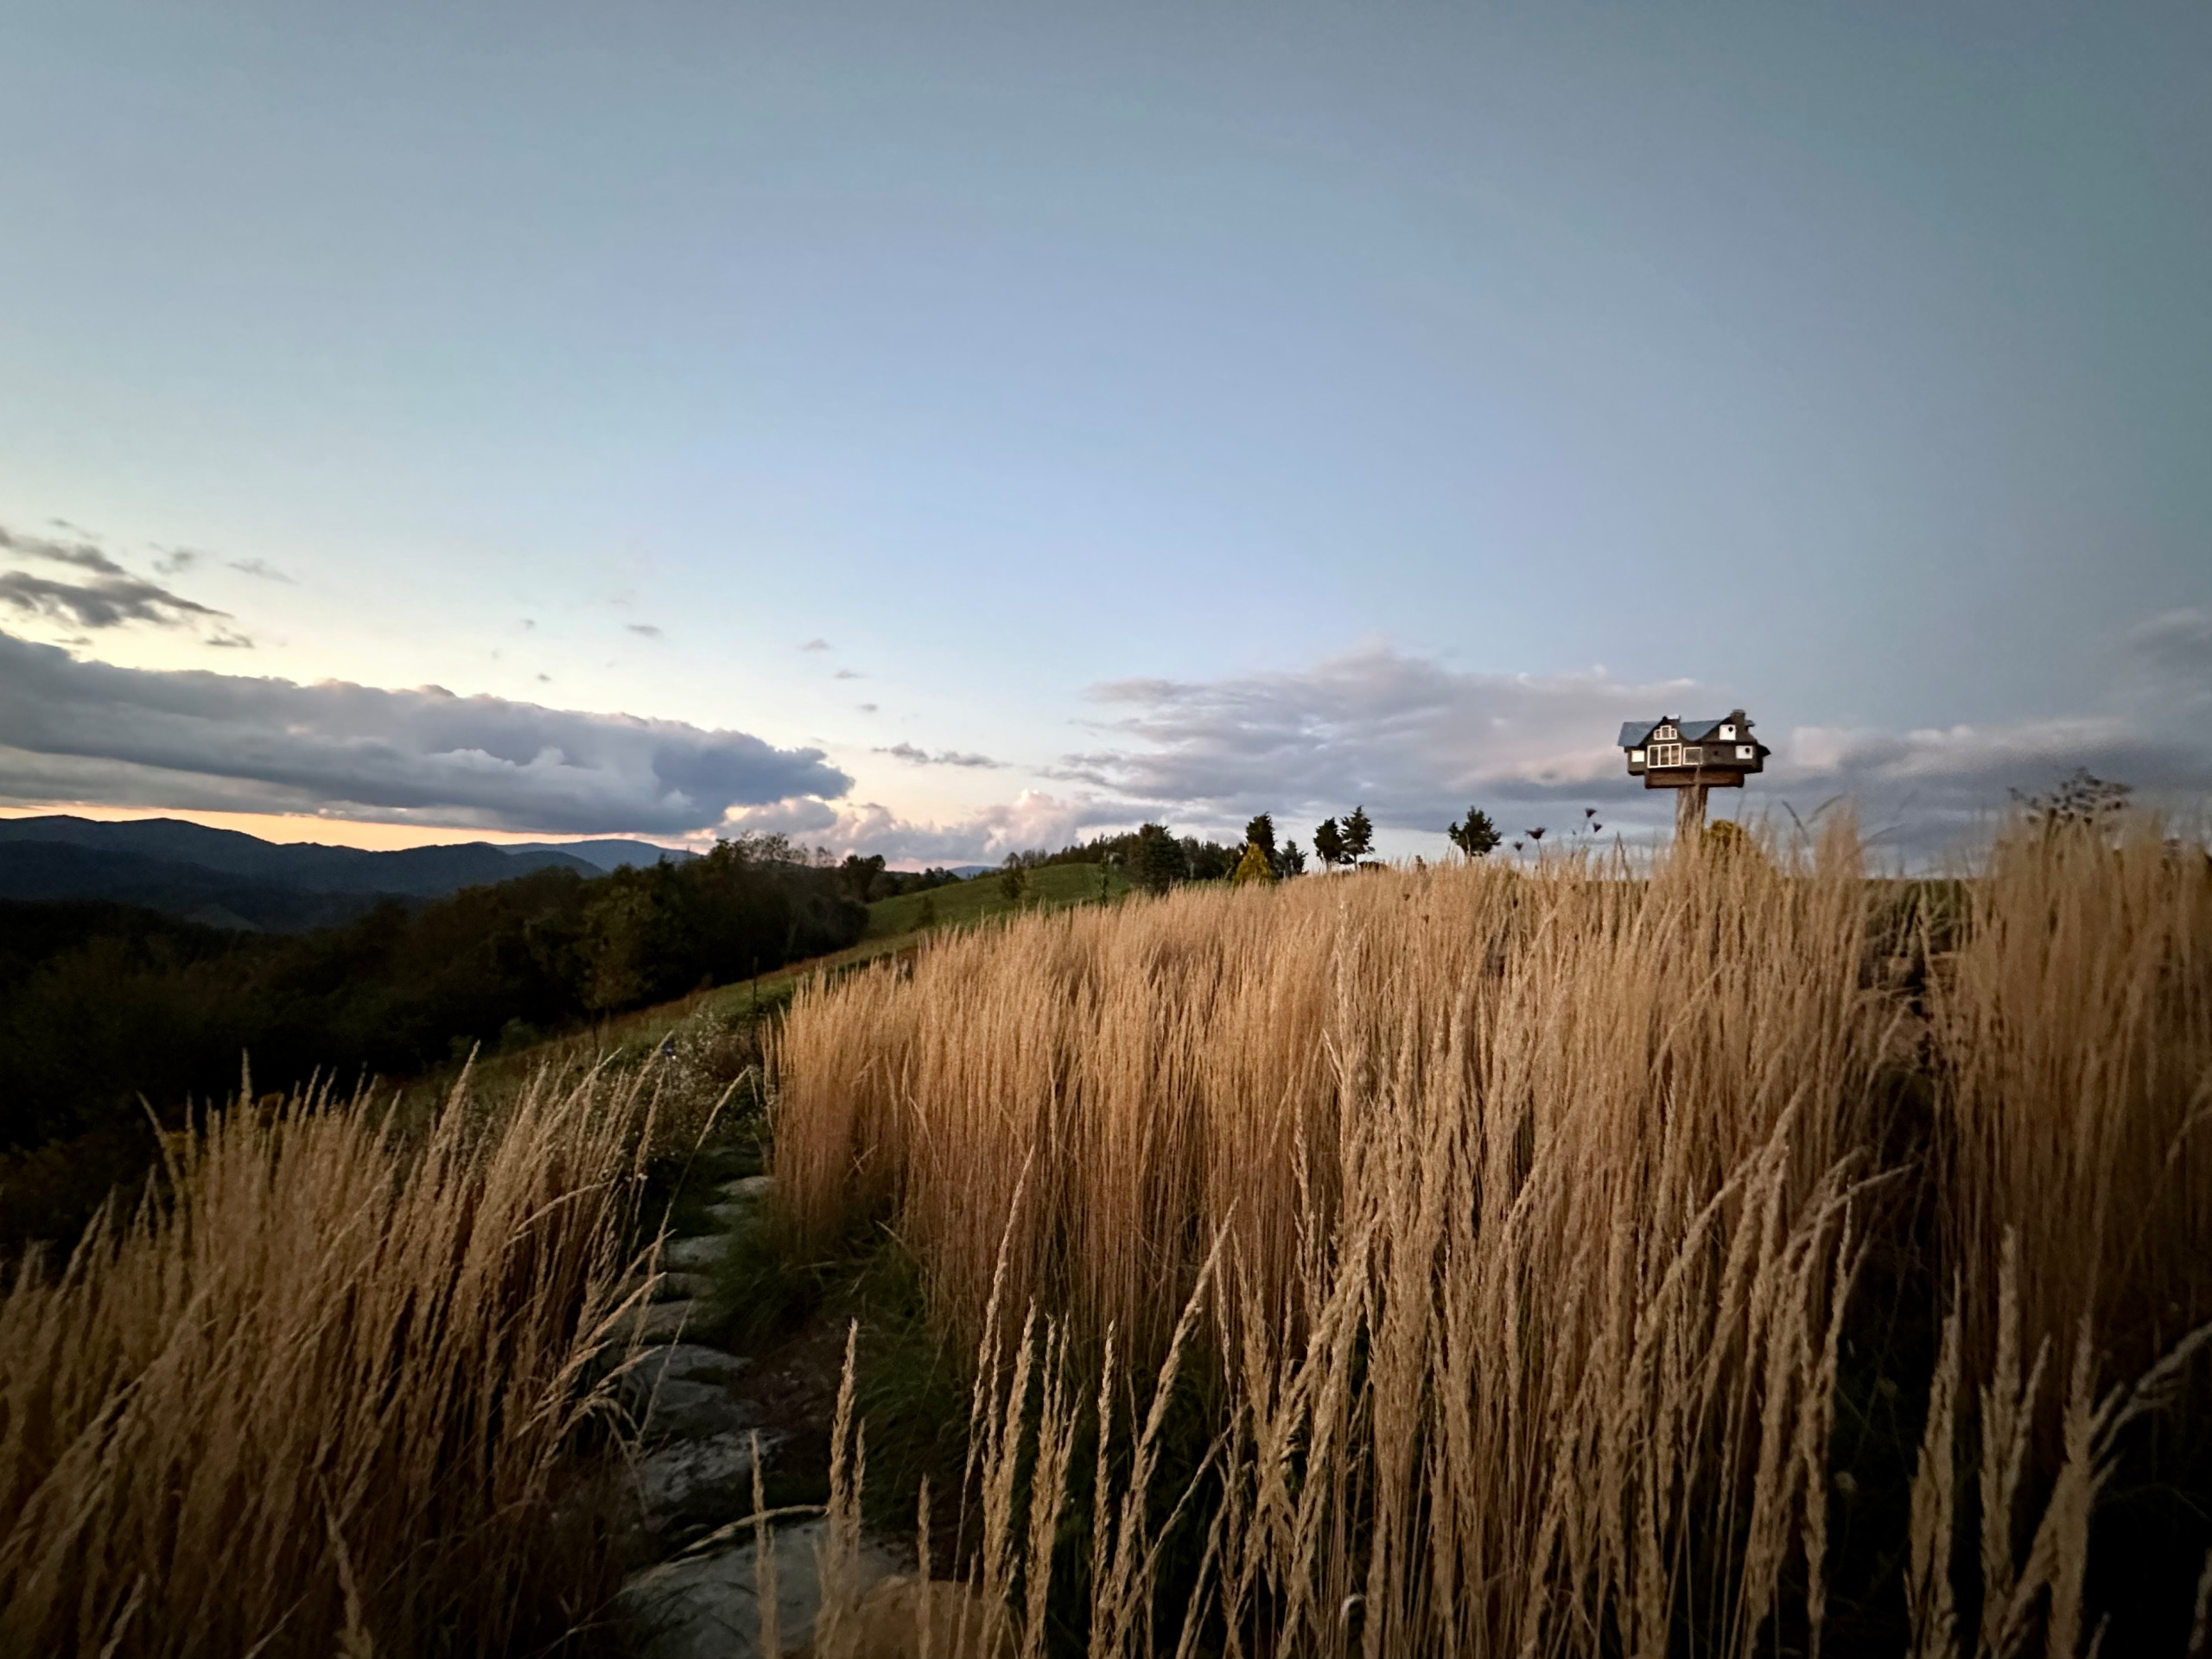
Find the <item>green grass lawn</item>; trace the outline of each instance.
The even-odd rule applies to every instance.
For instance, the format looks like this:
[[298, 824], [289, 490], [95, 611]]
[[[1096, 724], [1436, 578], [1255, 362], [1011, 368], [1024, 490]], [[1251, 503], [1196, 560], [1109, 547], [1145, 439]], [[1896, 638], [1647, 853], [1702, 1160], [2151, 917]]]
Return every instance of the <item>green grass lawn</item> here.
[[[1017, 904], [1005, 894], [1000, 874], [994, 873], [929, 891], [878, 900], [869, 906], [870, 919], [867, 938], [871, 940], [912, 932], [924, 925], [926, 904], [933, 909], [936, 926], [965, 924], [1014, 912]], [[1028, 889], [1019, 907], [1025, 911], [1060, 909], [1101, 898], [1101, 873], [1106, 879], [1105, 897], [1113, 898], [1129, 891], [1129, 884], [1118, 873], [1103, 871], [1101, 866], [1080, 864], [1050, 866], [1028, 871]]]

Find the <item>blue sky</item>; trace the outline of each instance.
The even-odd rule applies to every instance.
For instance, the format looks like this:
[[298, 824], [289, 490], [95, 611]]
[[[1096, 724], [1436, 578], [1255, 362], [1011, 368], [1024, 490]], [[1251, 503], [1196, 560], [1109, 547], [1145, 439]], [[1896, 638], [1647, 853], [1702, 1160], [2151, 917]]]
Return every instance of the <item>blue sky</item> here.
[[1753, 803], [1853, 795], [1904, 842], [1932, 847], [2023, 788], [2088, 763], [2186, 801], [2212, 785], [2212, 11], [2198, 6], [1329, 8], [116, 6], [11, 6], [0, 82], [0, 801], [191, 813], [321, 839], [626, 831], [683, 839], [749, 823], [913, 859], [984, 856], [1150, 817], [1216, 830], [1268, 806], [1294, 828], [1364, 799], [1394, 852], [1428, 850], [1469, 799], [1539, 823], [1588, 802], [1626, 826], [1662, 820], [1607, 747], [1623, 716], [1750, 708], [1777, 757]]

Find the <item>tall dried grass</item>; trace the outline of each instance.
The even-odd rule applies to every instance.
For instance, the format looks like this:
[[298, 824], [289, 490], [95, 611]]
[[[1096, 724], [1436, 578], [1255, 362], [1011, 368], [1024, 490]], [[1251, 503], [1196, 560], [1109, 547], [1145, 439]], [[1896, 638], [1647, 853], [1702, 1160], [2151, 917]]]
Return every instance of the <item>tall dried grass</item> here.
[[620, 1560], [590, 1482], [620, 1464], [586, 1452], [609, 1408], [598, 1356], [620, 1344], [627, 1232], [652, 1105], [637, 1084], [594, 1079], [572, 1088], [533, 1087], [488, 1119], [459, 1092], [424, 1133], [404, 1135], [367, 1098], [217, 1112], [180, 1140], [161, 1193], [101, 1218], [58, 1274], [27, 1261], [0, 1301], [0, 1650], [29, 1655], [484, 1653], [543, 1649], [601, 1606]]
[[[1515, 1654], [1819, 1651], [1827, 1619], [1830, 1446], [1845, 1318], [1872, 1239], [1895, 1236], [1933, 1181], [1944, 1220], [1926, 1285], [1957, 1287], [1942, 1344], [1897, 1589], [1925, 1653], [1956, 1651], [1958, 1577], [1984, 1611], [1980, 1651], [2078, 1651], [2089, 1512], [2126, 1426], [2183, 1385], [2209, 1272], [2194, 1230], [2212, 1217], [2212, 1176], [2193, 1141], [2209, 1075], [2205, 873], [2140, 833], [2117, 850], [2063, 839], [2014, 842], [1976, 886], [1956, 961], [1937, 963], [1933, 1032], [1878, 970], [1895, 942], [1869, 935], [1875, 903], [1847, 824], [1808, 848], [1668, 860], [1640, 880], [1619, 861], [1400, 874], [1206, 893], [1034, 921], [938, 944], [912, 964], [799, 996], [777, 1053], [776, 1166], [798, 1241], [817, 1243], [862, 1215], [884, 1215], [925, 1265], [936, 1312], [1000, 1376], [999, 1305], [1043, 1307], [1052, 1332], [1029, 1364], [1103, 1366], [1099, 1399], [1113, 1403], [1112, 1352], [1161, 1367], [1201, 1340], [1219, 1368], [1205, 1560], [1205, 1626], [1225, 1651]], [[1087, 1618], [1093, 1653], [1150, 1650], [1151, 1600], [1094, 1568]], [[1933, 1123], [1889, 1123], [1898, 1071], [1933, 1065], [1941, 1076]], [[1033, 1549], [977, 1580], [994, 1605], [1049, 1567]], [[2069, 1365], [2063, 1392], [2019, 1349], [2055, 1332]], [[1956, 1454], [1962, 1409], [1983, 1448], [1982, 1503]], [[2165, 1314], [2116, 1358], [2106, 1337], [2155, 1303]], [[1978, 1563], [1954, 1549], [1976, 1510], [1986, 1520]], [[1007, 1458], [1004, 1425], [983, 1421], [987, 1455]], [[2069, 1271], [2053, 1217], [2092, 1265]], [[1204, 1325], [1178, 1318], [1208, 1282]]]

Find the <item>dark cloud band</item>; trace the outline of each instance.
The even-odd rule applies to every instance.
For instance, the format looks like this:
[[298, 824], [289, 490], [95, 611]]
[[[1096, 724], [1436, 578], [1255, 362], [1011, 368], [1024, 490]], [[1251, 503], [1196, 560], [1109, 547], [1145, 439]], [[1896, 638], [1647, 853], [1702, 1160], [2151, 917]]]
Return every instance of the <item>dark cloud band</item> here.
[[565, 833], [685, 833], [715, 828], [732, 810], [804, 797], [840, 798], [851, 782], [815, 748], [779, 749], [747, 734], [631, 716], [559, 710], [488, 696], [459, 696], [436, 687], [397, 691], [333, 681], [310, 684], [200, 671], [154, 671], [79, 660], [60, 649], [0, 635], [0, 795], [30, 800], [63, 798], [52, 785], [68, 779], [67, 798], [250, 811], [311, 810], [358, 817]]

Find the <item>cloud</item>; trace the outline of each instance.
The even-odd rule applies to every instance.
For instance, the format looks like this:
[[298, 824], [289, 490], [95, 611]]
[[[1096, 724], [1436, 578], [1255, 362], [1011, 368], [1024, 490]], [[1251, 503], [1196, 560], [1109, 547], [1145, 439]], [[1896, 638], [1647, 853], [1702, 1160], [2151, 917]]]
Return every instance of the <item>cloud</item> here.
[[296, 585], [294, 577], [257, 556], [227, 561], [227, 569], [254, 577], [288, 585]]
[[582, 834], [682, 834], [711, 830], [731, 812], [802, 796], [836, 798], [851, 782], [813, 748], [780, 749], [745, 734], [626, 715], [566, 711], [487, 696], [459, 696], [435, 686], [396, 691], [334, 681], [310, 684], [209, 672], [141, 671], [73, 658], [64, 650], [0, 634], [0, 795], [28, 804], [61, 800], [249, 811], [305, 811], [382, 821]]
[[251, 638], [228, 626], [230, 613], [186, 598], [130, 572], [89, 539], [67, 542], [0, 527], [0, 550], [88, 573], [85, 578], [63, 580], [20, 569], [0, 572], [0, 603], [20, 616], [91, 632], [141, 622], [161, 627], [200, 629], [209, 645], [228, 647], [251, 647]]
[[[227, 617], [228, 613], [184, 598], [142, 578], [109, 575], [81, 583], [46, 577], [26, 571], [0, 572], [0, 601], [22, 615], [91, 630], [117, 627], [133, 621], [163, 626], [189, 626]], [[219, 629], [211, 644], [250, 645], [245, 636]]]
[[983, 754], [942, 751], [933, 755], [918, 747], [903, 741], [893, 746], [877, 747], [874, 752], [918, 766], [946, 766], [966, 768], [998, 768], [1005, 764]]
[[834, 852], [880, 853], [891, 860], [933, 863], [999, 861], [1008, 852], [1035, 848], [1056, 849], [1080, 839], [1088, 828], [1128, 823], [1122, 804], [1065, 798], [1033, 790], [946, 824], [906, 820], [881, 804], [865, 803], [833, 806], [823, 801], [784, 803], [732, 816], [732, 828], [789, 834], [829, 848]]
[[86, 538], [67, 543], [12, 530], [0, 524], [0, 549], [22, 556], [73, 566], [107, 576], [124, 576], [129, 573], [81, 531], [56, 519], [56, 523]]
[[[1302, 670], [1199, 681], [1130, 680], [1095, 688], [1097, 702], [1126, 711], [1099, 728], [1119, 742], [1075, 756], [1047, 774], [1117, 798], [1129, 815], [1148, 812], [1180, 825], [1233, 828], [1252, 811], [1273, 810], [1286, 825], [1363, 803], [1379, 828], [1435, 832], [1471, 803], [1532, 824], [1564, 807], [1600, 805], [1609, 823], [1656, 830], [1670, 818], [1672, 795], [1643, 790], [1627, 776], [1613, 737], [1621, 721], [1663, 714], [1715, 715], [1752, 699], [1687, 679], [1628, 684], [1599, 671], [1541, 677], [1462, 671], [1372, 645]], [[1777, 753], [1745, 794], [1715, 797], [1721, 810], [1789, 806], [1805, 814], [1837, 795], [1856, 798], [1869, 825], [1905, 850], [1935, 852], [2001, 811], [2010, 789], [2039, 790], [2077, 766], [2131, 783], [2150, 798], [2192, 801], [2212, 791], [2212, 615], [2181, 610], [2150, 620], [2126, 637], [2124, 668], [2107, 707], [2066, 717], [1897, 732], [1813, 725], [1762, 732]]]
[[153, 560], [154, 567], [158, 573], [167, 575], [174, 575], [187, 572], [197, 566], [207, 556], [198, 550], [190, 549], [174, 549], [162, 551]]
[[833, 677], [837, 680], [854, 680], [865, 677], [861, 672], [849, 668], [841, 668], [836, 671]]
[[1664, 711], [1695, 712], [1716, 696], [1684, 680], [1630, 685], [1595, 671], [1541, 677], [1459, 671], [1376, 644], [1331, 658], [1306, 670], [1236, 676], [1205, 682], [1131, 679], [1094, 688], [1096, 701], [1133, 711], [1103, 726], [1123, 744], [1071, 756], [1050, 775], [1092, 785], [1133, 801], [1214, 823], [1238, 823], [1255, 810], [1334, 812], [1362, 802], [1379, 824], [1439, 829], [1474, 798], [1527, 801], [1592, 797], [1622, 769], [1611, 737], [1623, 720]]
[[879, 711], [879, 704], [872, 702], [864, 702], [855, 705], [859, 711], [870, 714], [874, 714]]
[[817, 652], [831, 651], [832, 647], [830, 642], [823, 639], [815, 637], [797, 648], [804, 652]]
[[656, 625], [644, 624], [630, 624], [626, 626], [627, 631], [650, 639], [658, 639], [663, 637], [663, 629]]

